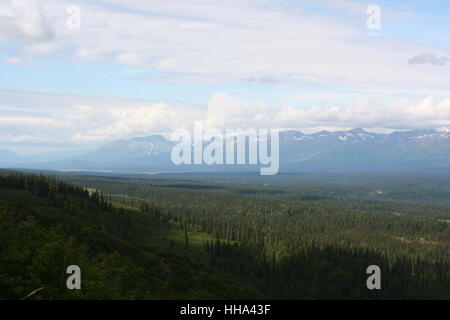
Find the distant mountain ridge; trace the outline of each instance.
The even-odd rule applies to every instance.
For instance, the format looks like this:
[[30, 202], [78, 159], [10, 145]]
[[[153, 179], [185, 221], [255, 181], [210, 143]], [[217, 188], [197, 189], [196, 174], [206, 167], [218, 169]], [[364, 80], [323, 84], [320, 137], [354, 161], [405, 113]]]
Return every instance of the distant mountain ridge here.
[[313, 134], [302, 134], [294, 131], [284, 132], [282, 136], [282, 141], [279, 154], [283, 156], [284, 169], [288, 171], [386, 171], [429, 171], [440, 170], [447, 171], [450, 166], [450, 132], [438, 132], [434, 130], [419, 130], [384, 134], [370, 133], [358, 128], [354, 130], [333, 132], [324, 131]]
[[[346, 131], [322, 131], [315, 133], [307, 134], [294, 130], [280, 132], [280, 171], [289, 172], [311, 172], [318, 171], [325, 172], [348, 171], [373, 172], [381, 171], [434, 172], [450, 172], [450, 132], [440, 132], [433, 130], [419, 130], [400, 132], [394, 132], [389, 134], [371, 133], [359, 128]], [[188, 171], [202, 170], [223, 171], [237, 171], [256, 170], [256, 166], [246, 165], [209, 166], [205, 165], [185, 165], [177, 166], [172, 163], [170, 157], [171, 151], [175, 143], [170, 141], [159, 135], [152, 135], [145, 137], [139, 137], [117, 140], [84, 155], [38, 164], [35, 168], [65, 170], [105, 170], [129, 172]], [[34, 165], [30, 163], [25, 165], [30, 168]]]
[[12, 161], [16, 160], [21, 157], [16, 153], [8, 150], [0, 149], [0, 161]]

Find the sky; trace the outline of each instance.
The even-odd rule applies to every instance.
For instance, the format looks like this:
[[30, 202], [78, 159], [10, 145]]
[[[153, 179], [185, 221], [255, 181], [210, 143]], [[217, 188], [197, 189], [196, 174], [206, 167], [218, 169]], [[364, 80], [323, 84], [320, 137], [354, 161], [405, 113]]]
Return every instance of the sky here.
[[174, 130], [192, 127], [195, 121], [202, 121], [205, 126], [221, 129], [242, 128], [265, 128], [296, 129], [307, 133], [322, 130], [342, 130], [360, 127], [373, 132], [424, 129], [450, 130], [450, 2], [434, 0], [427, 1], [283, 0], [107, 0], [0, 0], [0, 148], [24, 154], [49, 151], [82, 151], [95, 148], [114, 140], [158, 133], [168, 135]]

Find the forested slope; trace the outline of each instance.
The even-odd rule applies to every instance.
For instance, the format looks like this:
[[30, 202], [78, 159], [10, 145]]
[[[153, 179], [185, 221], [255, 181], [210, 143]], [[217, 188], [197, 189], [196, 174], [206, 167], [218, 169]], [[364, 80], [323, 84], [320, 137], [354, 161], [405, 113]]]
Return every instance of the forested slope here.
[[[28, 299], [203, 299], [258, 298], [262, 296], [232, 277], [208, 266], [206, 252], [201, 245], [206, 235], [188, 233], [185, 237], [184, 230], [181, 226], [141, 213], [134, 209], [113, 204], [97, 192], [41, 176], [14, 174], [0, 175], [0, 299], [22, 299], [34, 290], [44, 288]], [[66, 268], [70, 265], [80, 265], [82, 276], [82, 290], [68, 290], [66, 286]]]
[[[304, 189], [288, 191], [230, 184], [225, 187], [212, 183], [166, 180], [157, 178], [137, 180], [123, 177], [60, 176], [65, 182], [44, 176], [4, 173], [0, 178], [0, 297], [20, 299], [33, 290], [44, 287], [33, 299], [67, 299], [71, 298], [94, 299], [233, 299], [256, 298], [291, 299], [450, 299], [450, 211], [448, 206], [340, 199], [305, 194]], [[65, 286], [65, 267], [72, 264], [80, 265], [83, 273], [83, 290], [68, 291]], [[382, 273], [382, 290], [368, 290], [366, 268], [371, 265], [379, 265]]]
[[[322, 196], [318, 191], [315, 196], [302, 188], [285, 191], [259, 185], [241, 184], [242, 178], [225, 186], [203, 181], [162, 179], [158, 176], [145, 179], [127, 178], [74, 176], [70, 178], [80, 184], [97, 188], [113, 196], [115, 200], [127, 205], [139, 207], [143, 211], [163, 219], [186, 225], [188, 229], [211, 235], [214, 239], [204, 244], [210, 254], [210, 265], [233, 274], [268, 297], [283, 299], [450, 299], [450, 206], [386, 201], [348, 200], [343, 197], [330, 198]], [[366, 268], [371, 265], [379, 265], [382, 271], [382, 290], [369, 291], [366, 286]]]

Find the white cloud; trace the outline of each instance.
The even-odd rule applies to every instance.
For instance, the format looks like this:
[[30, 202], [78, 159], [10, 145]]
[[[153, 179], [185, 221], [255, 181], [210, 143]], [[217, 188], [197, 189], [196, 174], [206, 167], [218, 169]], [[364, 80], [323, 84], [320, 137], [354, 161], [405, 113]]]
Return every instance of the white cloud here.
[[123, 65], [132, 66], [147, 67], [151, 64], [149, 62], [150, 54], [131, 52], [124, 52], [117, 55], [117, 61]]
[[417, 64], [428, 64], [436, 66], [445, 66], [450, 60], [450, 58], [446, 57], [440, 57], [436, 56], [433, 54], [420, 54], [420, 55], [412, 57], [412, 58], [408, 60], [408, 64], [414, 65]]
[[[17, 52], [12, 49], [3, 61], [10, 65], [27, 64], [36, 56], [56, 57], [64, 60], [91, 61], [153, 71], [156, 76], [136, 75], [135, 79], [142, 81], [220, 84], [245, 81], [254, 84], [300, 87], [299, 96], [309, 87], [330, 88], [326, 102], [344, 92], [357, 92], [348, 103], [321, 103], [322, 95], [307, 91], [308, 101], [318, 101], [305, 108], [292, 104], [269, 108], [262, 97], [256, 97], [250, 101], [243, 101], [224, 93], [213, 94], [205, 107], [174, 101], [147, 101], [128, 98], [55, 95], [8, 91], [0, 91], [0, 134], [17, 140], [57, 138], [61, 143], [100, 144], [110, 140], [192, 127], [193, 121], [202, 120], [208, 127], [269, 127], [302, 129], [364, 127], [382, 130], [428, 128], [445, 128], [450, 126], [450, 102], [449, 98], [450, 66], [442, 57], [450, 57], [450, 50], [405, 41], [368, 36], [365, 23], [367, 2], [332, 0], [289, 2], [270, 0], [237, 1], [183, 0], [159, 1], [128, 0], [124, 9], [124, 2], [119, 0], [77, 1], [81, 9], [81, 28], [73, 31], [67, 28], [67, 7], [74, 3], [64, 0], [10, 0], [0, 5], [0, 43], [19, 42]], [[310, 3], [329, 8], [337, 8], [357, 17], [349, 21], [308, 11]], [[392, 19], [405, 18], [409, 13], [383, 7], [383, 16]], [[358, 91], [388, 95], [385, 99], [362, 97]], [[410, 98], [413, 93], [422, 98]]]
[[19, 65], [23, 62], [22, 61], [20, 58], [16, 57], [9, 57], [4, 59], [4, 63], [11, 65]]
[[422, 99], [401, 98], [385, 103], [372, 99], [363, 99], [351, 105], [331, 107], [315, 106], [305, 110], [296, 108], [289, 106], [282, 109], [275, 117], [275, 123], [285, 126], [292, 127], [314, 127], [335, 125], [352, 128], [357, 127], [370, 128], [375, 127], [387, 129], [409, 129], [436, 128], [450, 124], [450, 98], [442, 99], [438, 101], [431, 97], [426, 97]]
[[22, 65], [32, 68], [36, 66], [36, 63], [32, 58], [26, 57], [25, 58], [21, 57], [12, 56], [10, 57], [5, 57], [7, 58], [3, 59], [3, 63], [13, 66], [17, 66]]
[[30, 135], [14, 135], [9, 134], [5, 135], [0, 135], [0, 142], [5, 143], [33, 143], [31, 144], [38, 143], [42, 143], [49, 142], [49, 139], [45, 137], [38, 137]]
[[[367, 8], [372, 5], [377, 5], [373, 1], [349, 0], [312, 0], [313, 3], [318, 6], [323, 6], [328, 8], [339, 9], [351, 15], [359, 17], [364, 13], [366, 13]], [[402, 7], [401, 10], [395, 10], [388, 6], [385, 3], [380, 7], [383, 19], [392, 20], [404, 19], [413, 15], [410, 11], [412, 8], [411, 4]]]
[[[167, 133], [176, 129], [192, 125], [193, 122], [198, 119], [201, 115], [196, 107], [192, 106], [181, 107], [167, 102], [161, 102], [144, 106], [121, 109], [113, 109], [108, 111], [110, 115], [111, 121], [105, 125], [89, 129], [84, 133], [77, 133], [73, 136], [76, 141], [85, 140], [89, 141], [119, 139], [125, 137], [130, 137], [138, 135], [145, 135], [156, 132], [163, 133]], [[84, 116], [88, 115], [93, 116], [92, 111], [84, 107], [85, 112]], [[81, 108], [77, 108], [79, 112]]]
[[40, 42], [42, 43], [31, 44], [33, 45], [28, 45], [24, 48], [26, 52], [34, 56], [44, 56], [54, 54], [63, 49], [62, 45], [59, 44], [54, 42]]
[[262, 102], [243, 102], [224, 94], [215, 94], [209, 102], [205, 120], [205, 125], [222, 129], [227, 128], [247, 128], [251, 127], [268, 128], [291, 128], [310, 132], [322, 127], [331, 130], [341, 128], [354, 128], [358, 127], [369, 128], [375, 128], [379, 131], [418, 129], [436, 129], [450, 125], [450, 98], [442, 99], [437, 99], [430, 96], [419, 99], [407, 98], [394, 99], [388, 102], [384, 102], [374, 98], [364, 98], [349, 104], [337, 106], [314, 105], [307, 108], [301, 108], [289, 105], [278, 108], [270, 109]]
[[[113, 63], [171, 74], [161, 81], [187, 82], [248, 81], [274, 85], [287, 84], [300, 87], [306, 83], [318, 85], [385, 90], [399, 89], [413, 92], [418, 89], [431, 91], [446, 88], [450, 80], [450, 73], [448, 67], [418, 70], [404, 62], [424, 51], [440, 57], [450, 56], [449, 50], [385, 38], [368, 36], [365, 24], [367, 2], [326, 0], [301, 4], [271, 0], [239, 1], [173, 0], [169, 3], [155, 0], [145, 1], [129, 0], [124, 6], [123, 1], [116, 0], [91, 2], [82, 0], [78, 2], [82, 15], [80, 31], [69, 30], [66, 25], [67, 16], [66, 11], [71, 2], [64, 0], [46, 0], [41, 2], [46, 14], [45, 21], [39, 6], [35, 5], [34, 21], [35, 39], [53, 29], [54, 39], [42, 47], [36, 46], [28, 54], [57, 54], [60, 48], [66, 48], [65, 58]], [[328, 9], [339, 8], [359, 17], [360, 24], [308, 11], [308, 5], [321, 5]], [[406, 16], [404, 11], [397, 12], [391, 8], [383, 8], [383, 14], [393, 19]], [[21, 25], [20, 18], [14, 25]]]
[[104, 57], [105, 53], [104, 49], [98, 48], [78, 48], [76, 52], [76, 57], [83, 61], [96, 61], [100, 60]]
[[269, 120], [267, 108], [265, 104], [260, 102], [242, 102], [232, 97], [225, 93], [218, 93], [213, 95], [211, 99], [208, 102], [208, 106], [206, 116], [204, 120], [206, 128], [207, 127], [223, 129], [237, 127], [267, 126]]
[[53, 118], [33, 117], [8, 117], [0, 116], [0, 125], [29, 125], [39, 127], [39, 126], [43, 126], [48, 127], [48, 126], [55, 127], [62, 127], [66, 124]]
[[4, 1], [0, 6], [0, 39], [2, 38], [8, 40], [43, 40], [48, 39], [52, 36], [52, 32], [47, 23], [42, 9], [38, 1], [34, 0], [12, 0], [8, 1]]
[[450, 98], [438, 99], [430, 96], [421, 98], [399, 98], [386, 102], [373, 98], [365, 98], [343, 105], [313, 105], [307, 108], [288, 105], [270, 108], [262, 101], [242, 101], [224, 93], [213, 94], [205, 107], [174, 101], [149, 101], [121, 98], [92, 97], [51, 95], [4, 91], [0, 91], [0, 100], [7, 104], [13, 102], [23, 106], [22, 108], [7, 108], [0, 105], [0, 136], [14, 138], [19, 143], [31, 142], [61, 145], [99, 146], [109, 141], [136, 136], [143, 136], [158, 133], [167, 135], [177, 129], [185, 128], [191, 129], [195, 121], [203, 121], [205, 127], [222, 129], [243, 128], [265, 128], [296, 129], [307, 132], [323, 129], [334, 130], [359, 127], [366, 128], [374, 128], [379, 132], [388, 132], [394, 130], [421, 129], [437, 129], [450, 128]]

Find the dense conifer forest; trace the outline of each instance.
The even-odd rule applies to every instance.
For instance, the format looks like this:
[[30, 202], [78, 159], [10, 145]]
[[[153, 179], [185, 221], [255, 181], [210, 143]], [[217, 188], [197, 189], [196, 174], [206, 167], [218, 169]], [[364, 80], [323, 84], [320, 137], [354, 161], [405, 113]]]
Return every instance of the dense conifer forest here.
[[[311, 177], [289, 176], [283, 181], [259, 180], [253, 177], [203, 176], [75, 174], [55, 174], [39, 175], [4, 171], [0, 177], [0, 299], [21, 299], [34, 290], [44, 288], [29, 299], [267, 299], [450, 299], [450, 207], [448, 203], [448, 179], [428, 177], [376, 177], [317, 175], [316, 180]], [[83, 272], [83, 290], [67, 290], [65, 268], [70, 264], [79, 264]], [[368, 290], [366, 268], [371, 265], [378, 265], [382, 273], [382, 290]]]
[[[97, 191], [80, 187], [44, 176], [4, 173], [0, 178], [0, 299], [179, 299], [223, 299], [260, 297], [260, 294], [231, 276], [209, 266], [203, 262], [207, 258], [199, 244], [199, 237], [192, 234], [192, 244], [187, 251], [184, 245], [184, 233], [176, 224], [163, 222], [159, 219], [113, 202]], [[82, 290], [68, 290], [66, 286], [66, 268], [70, 265], [79, 265], [82, 273]]]

